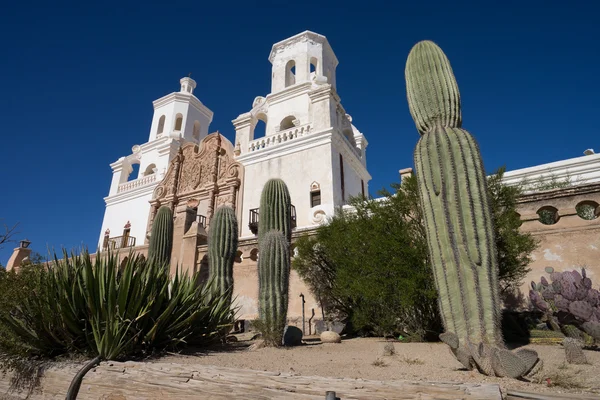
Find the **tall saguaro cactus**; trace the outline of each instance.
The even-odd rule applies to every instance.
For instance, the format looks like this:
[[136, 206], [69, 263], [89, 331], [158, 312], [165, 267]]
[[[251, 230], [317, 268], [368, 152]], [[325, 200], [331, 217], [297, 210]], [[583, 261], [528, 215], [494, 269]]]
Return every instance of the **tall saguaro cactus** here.
[[290, 265], [290, 258], [289, 243], [281, 231], [272, 230], [264, 234], [259, 246], [259, 259], [258, 263], [259, 281], [259, 316], [261, 321], [264, 340], [271, 345], [281, 345], [287, 317]]
[[258, 264], [259, 286], [259, 315], [263, 337], [268, 344], [277, 346], [281, 344], [287, 318], [290, 263], [291, 221], [291, 203], [289, 191], [285, 182], [280, 179], [270, 179], [263, 188], [261, 195], [259, 229], [259, 259]]
[[267, 181], [262, 191], [261, 196], [259, 213], [260, 213], [258, 240], [260, 242], [264, 235], [271, 230], [275, 229], [282, 232], [289, 243], [291, 240], [291, 200], [288, 188], [284, 181], [280, 179], [274, 178]]
[[487, 196], [485, 172], [476, 140], [462, 128], [460, 94], [450, 63], [441, 49], [431, 41], [421, 41], [414, 46], [407, 59], [405, 74], [409, 109], [421, 136], [414, 153], [416, 173], [427, 232], [428, 244], [445, 332], [439, 337], [449, 345], [459, 361], [469, 369], [476, 367], [483, 373], [490, 375], [517, 377], [527, 374], [538, 362], [537, 354], [532, 350], [524, 349], [514, 353], [506, 349], [502, 338], [497, 258], [492, 218]]
[[220, 294], [228, 293], [229, 302], [231, 301], [233, 286], [233, 267], [238, 245], [238, 224], [234, 209], [227, 206], [223, 206], [218, 209], [213, 217], [211, 222], [208, 241], [209, 265], [209, 274], [211, 279], [214, 279], [213, 284], [217, 292]]
[[161, 206], [158, 211], [153, 222], [149, 244], [148, 257], [161, 264], [169, 264], [171, 256], [173, 240], [173, 215], [171, 209], [166, 206]]

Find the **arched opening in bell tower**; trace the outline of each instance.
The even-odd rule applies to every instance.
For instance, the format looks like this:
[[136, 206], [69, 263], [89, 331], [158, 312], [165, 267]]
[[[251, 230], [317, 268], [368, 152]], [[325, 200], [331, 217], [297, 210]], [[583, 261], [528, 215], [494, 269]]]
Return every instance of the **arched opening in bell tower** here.
[[296, 65], [294, 60], [289, 60], [286, 65], [285, 70], [285, 86], [287, 87], [295, 84], [296, 82], [295, 75], [296, 69]]
[[262, 113], [261, 113], [256, 116], [256, 122], [253, 131], [253, 139], [257, 139], [266, 136], [266, 127], [268, 119], [267, 118], [266, 114]]
[[174, 131], [181, 131], [182, 127], [183, 117], [183, 115], [179, 113], [176, 116], [175, 124], [174, 127]]
[[200, 141], [199, 140], [200, 132], [200, 123], [199, 121], [195, 121], [194, 123], [193, 130], [193, 137], [196, 142]]
[[317, 75], [318, 59], [315, 57], [311, 57], [310, 62], [310, 78], [311, 80]]
[[280, 131], [281, 131], [293, 128], [295, 125], [294, 126], [294, 121], [296, 120], [295, 116], [291, 115], [286, 117], [281, 121], [280, 126]]
[[157, 136], [162, 134], [164, 131], [165, 119], [165, 115], [162, 115], [159, 120], [158, 125], [157, 132]]

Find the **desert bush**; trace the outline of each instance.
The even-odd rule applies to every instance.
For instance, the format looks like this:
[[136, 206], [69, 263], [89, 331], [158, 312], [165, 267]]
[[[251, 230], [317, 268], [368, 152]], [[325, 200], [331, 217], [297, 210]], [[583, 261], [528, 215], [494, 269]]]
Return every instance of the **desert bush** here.
[[355, 208], [355, 212], [339, 212], [326, 224], [320, 227], [314, 236], [300, 238], [296, 243], [299, 254], [293, 259], [293, 266], [309, 286], [327, 313], [328, 318], [345, 320], [360, 334], [416, 336], [422, 340], [431, 334], [436, 335], [441, 327], [436, 304], [436, 295], [431, 270], [427, 262], [427, 244], [421, 219], [418, 195], [416, 191], [416, 181], [410, 179], [402, 185], [411, 189], [397, 190], [393, 196], [389, 195], [385, 201], [359, 198], [352, 198], [349, 203]]

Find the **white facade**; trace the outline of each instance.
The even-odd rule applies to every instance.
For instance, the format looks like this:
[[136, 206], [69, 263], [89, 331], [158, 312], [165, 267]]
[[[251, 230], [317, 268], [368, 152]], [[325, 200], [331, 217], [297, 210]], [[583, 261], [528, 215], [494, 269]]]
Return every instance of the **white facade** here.
[[[121, 158], [110, 165], [113, 172], [112, 180], [108, 196], [104, 198], [106, 207], [98, 244], [101, 249], [106, 233], [110, 238], [122, 236], [126, 225], [130, 228], [128, 235], [136, 239], [135, 246], [144, 244], [152, 194], [155, 187], [162, 180], [171, 160], [176, 154], [180, 145], [186, 142], [198, 143], [206, 136], [214, 114], [192, 94], [197, 82], [188, 77], [180, 79], [181, 91], [169, 94], [153, 102], [154, 112], [148, 140], [145, 144], [133, 146], [131, 154]], [[138, 176], [131, 176], [134, 164], [139, 164]]]
[[[273, 45], [269, 60], [272, 64], [272, 92], [265, 97], [256, 97], [249, 112], [240, 115], [233, 121], [236, 131], [236, 160], [244, 166], [244, 177], [240, 231], [242, 237], [252, 236], [249, 226], [250, 210], [259, 207], [262, 186], [271, 178], [280, 178], [287, 184], [297, 216], [297, 230], [322, 223], [326, 216], [333, 214], [335, 207], [341, 206], [352, 196], [368, 193], [368, 183], [371, 178], [366, 168], [366, 149], [368, 142], [352, 123], [352, 119], [345, 111], [336, 92], [335, 71], [338, 62], [326, 38], [312, 32], [306, 31]], [[264, 137], [255, 137], [254, 132], [259, 120], [266, 124]], [[320, 203], [313, 207], [314, 193], [319, 193]]]

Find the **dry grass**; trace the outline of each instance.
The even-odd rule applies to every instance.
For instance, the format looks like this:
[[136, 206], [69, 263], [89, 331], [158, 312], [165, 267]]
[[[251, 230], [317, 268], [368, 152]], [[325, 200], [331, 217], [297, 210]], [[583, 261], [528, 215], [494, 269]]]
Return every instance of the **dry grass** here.
[[374, 361], [373, 361], [371, 365], [378, 367], [385, 367], [389, 365], [384, 362], [384, 361], [378, 358]]
[[402, 359], [402, 361], [410, 365], [423, 365], [425, 362], [422, 360], [418, 358], [412, 358], [405, 356]]
[[578, 370], [573, 372], [568, 372], [568, 363], [563, 363], [558, 366], [556, 371], [552, 371], [544, 374], [540, 374], [535, 381], [539, 384], [543, 384], [549, 387], [559, 387], [565, 389], [582, 389], [586, 387], [577, 379], [577, 375], [582, 371]]

